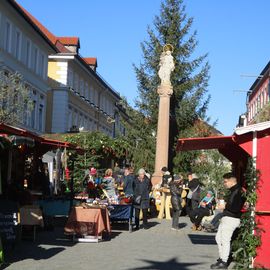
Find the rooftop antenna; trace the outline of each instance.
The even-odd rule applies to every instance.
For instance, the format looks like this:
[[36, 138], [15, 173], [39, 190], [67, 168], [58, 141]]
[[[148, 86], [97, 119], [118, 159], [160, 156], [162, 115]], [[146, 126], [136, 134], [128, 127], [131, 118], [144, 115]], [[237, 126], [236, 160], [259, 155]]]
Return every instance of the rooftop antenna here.
[[264, 75], [260, 75], [246, 74], [241, 74], [240, 77], [253, 77], [261, 79], [263, 76]]
[[233, 92], [242, 92], [247, 93], [251, 91], [249, 90], [233, 90]]

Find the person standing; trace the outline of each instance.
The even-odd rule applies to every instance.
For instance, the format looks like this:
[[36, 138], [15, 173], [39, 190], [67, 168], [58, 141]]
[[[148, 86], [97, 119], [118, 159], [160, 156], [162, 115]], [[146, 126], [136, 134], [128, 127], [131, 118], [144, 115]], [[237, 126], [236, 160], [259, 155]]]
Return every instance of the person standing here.
[[170, 182], [169, 187], [170, 185], [171, 198], [171, 202], [173, 211], [172, 226], [171, 230], [179, 230], [179, 217], [181, 213], [182, 207], [181, 203], [182, 199], [181, 196], [183, 188], [182, 183], [183, 185], [183, 178], [179, 177], [180, 176], [175, 176], [173, 180], [173, 181]]
[[162, 177], [162, 182], [161, 186], [164, 187], [168, 187], [170, 183], [172, 180], [172, 176], [168, 170], [168, 168], [167, 167], [163, 167], [161, 170], [163, 176]]
[[109, 197], [110, 198], [114, 198], [116, 197], [115, 184], [115, 179], [113, 177], [113, 173], [112, 169], [108, 169], [105, 171], [105, 175], [103, 179], [102, 180], [102, 185], [104, 189]]
[[[189, 216], [190, 216], [191, 211], [197, 208], [198, 208], [200, 200], [200, 191], [201, 193], [200, 183], [198, 178], [193, 178], [189, 183], [188, 185], [189, 191], [187, 195], [187, 202], [186, 211]], [[194, 174], [192, 174], [193, 177], [198, 177]]]
[[229, 195], [228, 195], [222, 217], [219, 225], [218, 230], [216, 237], [216, 241], [218, 245], [219, 257], [216, 263], [210, 265], [211, 269], [227, 269], [228, 265], [228, 260], [230, 253], [230, 245], [232, 236], [235, 230], [240, 226], [241, 210], [244, 204], [244, 197], [242, 192], [242, 188], [240, 186], [237, 182], [237, 178], [231, 173], [228, 173], [223, 176], [224, 180], [224, 184], [225, 188], [229, 190]]
[[133, 196], [134, 190], [134, 181], [135, 177], [134, 176], [131, 172], [130, 169], [131, 168], [127, 166], [125, 169], [124, 173], [123, 186], [123, 190], [125, 194], [126, 197]]
[[141, 168], [138, 172], [138, 177], [135, 178], [134, 183], [134, 198], [135, 218], [135, 229], [138, 230], [139, 228], [139, 220], [140, 210], [142, 210], [143, 214], [143, 226], [144, 230], [149, 228], [147, 222], [147, 215], [148, 209], [150, 206], [149, 199], [150, 201], [149, 192], [151, 188], [151, 183], [149, 179], [145, 174], [146, 174], [145, 170]]

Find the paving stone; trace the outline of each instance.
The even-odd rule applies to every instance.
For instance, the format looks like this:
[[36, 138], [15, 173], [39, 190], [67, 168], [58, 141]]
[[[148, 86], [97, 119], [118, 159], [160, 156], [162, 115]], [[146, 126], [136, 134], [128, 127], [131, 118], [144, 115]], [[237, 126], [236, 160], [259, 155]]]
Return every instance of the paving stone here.
[[150, 221], [151, 228], [147, 230], [141, 229], [132, 233], [127, 232], [127, 226], [121, 225], [122, 230], [117, 226], [117, 230], [113, 230], [112, 239], [98, 243], [74, 243], [63, 234], [63, 229], [59, 227], [52, 232], [39, 232], [35, 243], [28, 241], [23, 241], [7, 256], [11, 264], [5, 269], [10, 270], [45, 270], [49, 269], [56, 270], [72, 270], [78, 269], [82, 270], [97, 269], [120, 270], [148, 269], [163, 270], [183, 269], [184, 270], [197, 269], [201, 270], [210, 268], [210, 264], [216, 261], [217, 255], [217, 247], [214, 240], [214, 234], [202, 232], [192, 232], [190, 222], [187, 217], [180, 217], [180, 231], [171, 231], [171, 221], [166, 220], [152, 219]]

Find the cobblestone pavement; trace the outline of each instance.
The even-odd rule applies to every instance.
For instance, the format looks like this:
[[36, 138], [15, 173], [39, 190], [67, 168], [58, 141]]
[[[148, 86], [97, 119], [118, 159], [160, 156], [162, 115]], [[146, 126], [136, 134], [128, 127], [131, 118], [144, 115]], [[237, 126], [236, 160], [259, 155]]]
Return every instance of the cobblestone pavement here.
[[141, 230], [129, 233], [125, 224], [117, 225], [113, 228], [112, 240], [98, 243], [74, 243], [63, 234], [63, 228], [57, 226], [52, 232], [46, 231], [38, 233], [36, 242], [27, 241], [23, 241], [7, 256], [10, 263], [5, 269], [10, 270], [14, 269], [19, 270], [43, 270], [47, 269], [56, 270], [62, 270], [66, 269], [71, 270], [98, 269], [121, 270], [146, 269], [166, 270], [181, 269], [185, 270], [194, 269], [210, 269], [209, 265], [215, 261], [217, 256], [217, 247], [215, 243], [214, 234], [201, 232], [191, 232], [191, 225], [187, 217], [180, 217], [180, 231], [174, 231], [170, 230], [171, 221], [165, 220], [153, 219], [149, 220], [151, 228], [147, 230]]

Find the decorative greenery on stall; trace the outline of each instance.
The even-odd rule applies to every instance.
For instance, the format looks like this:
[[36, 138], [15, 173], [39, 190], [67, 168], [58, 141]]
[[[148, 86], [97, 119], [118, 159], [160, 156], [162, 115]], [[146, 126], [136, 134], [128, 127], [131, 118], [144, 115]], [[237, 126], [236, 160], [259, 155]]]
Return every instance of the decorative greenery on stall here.
[[96, 131], [92, 132], [87, 132], [64, 134], [54, 134], [50, 136], [45, 136], [51, 138], [69, 142], [75, 144], [85, 150], [84, 154], [80, 155], [75, 152], [76, 151], [72, 152], [72, 159], [69, 159], [68, 164], [70, 171], [72, 167], [72, 163], [74, 160], [74, 188], [75, 192], [82, 191], [83, 185], [82, 183], [85, 176], [85, 171], [93, 166], [103, 172], [106, 169], [112, 167], [112, 161], [122, 161], [128, 158], [129, 153], [127, 150], [129, 145], [126, 139], [122, 137], [112, 138], [103, 133]]
[[197, 174], [201, 182], [204, 186], [206, 191], [209, 190], [213, 190], [217, 196], [219, 196], [225, 193], [225, 189], [223, 183], [223, 175], [231, 169], [231, 163], [227, 159], [216, 150], [202, 150], [198, 151], [196, 159], [193, 161], [192, 166], [193, 171]]
[[252, 158], [248, 162], [247, 169], [245, 174], [246, 188], [246, 201], [249, 205], [247, 210], [242, 216], [241, 221], [241, 225], [239, 231], [238, 237], [233, 243], [233, 257], [236, 263], [235, 269], [248, 269], [252, 263], [252, 259], [256, 256], [256, 248], [261, 244], [260, 237], [260, 229], [259, 229], [255, 219], [255, 207], [257, 199], [256, 189], [259, 177], [259, 173], [254, 167], [254, 162]]

